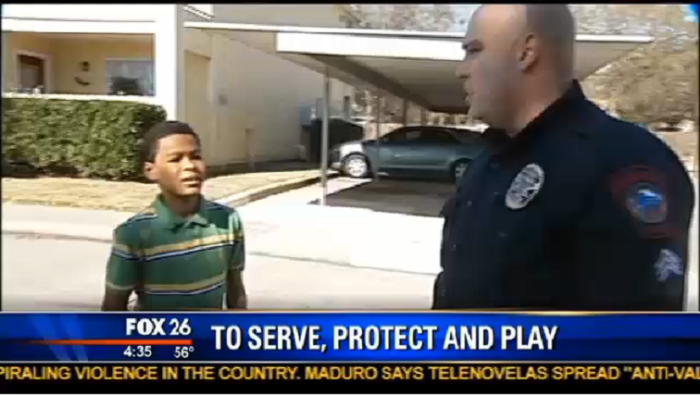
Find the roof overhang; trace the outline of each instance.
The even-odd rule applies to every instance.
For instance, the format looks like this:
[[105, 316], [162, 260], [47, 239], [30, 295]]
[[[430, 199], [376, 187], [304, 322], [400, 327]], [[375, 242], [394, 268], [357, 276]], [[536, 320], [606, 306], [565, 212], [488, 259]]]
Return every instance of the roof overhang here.
[[[465, 111], [461, 85], [456, 83], [455, 70], [457, 64], [463, 57], [463, 51], [461, 47], [462, 33], [442, 32], [422, 32], [358, 29], [319, 28], [309, 27], [259, 25], [211, 22], [186, 22], [185, 27], [224, 34], [251, 47], [275, 54], [296, 63], [322, 73], [327, 71], [329, 75], [357, 87], [381, 91], [413, 102], [429, 110], [437, 112], [458, 113]], [[575, 75], [581, 80], [632, 50], [653, 41], [652, 37], [644, 36], [577, 35]]]
[[[331, 67], [352, 72], [357, 75], [370, 75], [374, 77], [365, 80], [380, 89], [397, 96], [411, 100], [432, 111], [452, 113], [464, 112], [466, 108], [461, 84], [457, 82], [455, 73], [457, 64], [465, 57], [461, 44], [462, 35], [449, 38], [435, 38], [362, 36], [347, 34], [319, 34], [280, 32], [277, 36], [277, 52], [281, 54], [301, 54], [318, 59]], [[651, 41], [649, 37], [627, 37], [581, 35], [577, 37], [575, 71], [577, 79], [582, 80], [632, 50]]]
[[135, 34], [139, 35], [155, 33], [155, 24], [150, 21], [99, 21], [77, 20], [56, 20], [36, 19], [14, 18], [2, 18], [2, 32], [11, 32], [44, 33], [69, 34], [117, 34], [122, 35]]
[[[110, 34], [127, 35], [131, 34], [140, 35], [152, 35], [156, 33], [157, 29], [154, 18], [148, 18], [149, 13], [145, 12], [143, 17], [136, 16], [132, 19], [126, 20], [118, 20], [106, 18], [101, 20], [89, 19], [81, 19], [79, 14], [76, 19], [54, 19], [2, 16], [2, 31], [10, 32], [73, 34]], [[204, 11], [204, 8], [198, 5], [184, 5], [186, 20], [199, 21], [211, 20], [212, 16]]]
[[[456, 83], [455, 70], [457, 64], [463, 57], [463, 51], [461, 47], [462, 33], [442, 32], [422, 32], [356, 29], [321, 28], [290, 26], [279, 26], [208, 22], [186, 22], [185, 27], [224, 34], [247, 45], [279, 56], [322, 73], [326, 71], [333, 77], [355, 86], [377, 90], [411, 101], [429, 110], [439, 112], [457, 113], [466, 111], [460, 84]], [[576, 58], [576, 77], [581, 80], [628, 52], [653, 41], [652, 37], [636, 36], [578, 35], [577, 39]]]

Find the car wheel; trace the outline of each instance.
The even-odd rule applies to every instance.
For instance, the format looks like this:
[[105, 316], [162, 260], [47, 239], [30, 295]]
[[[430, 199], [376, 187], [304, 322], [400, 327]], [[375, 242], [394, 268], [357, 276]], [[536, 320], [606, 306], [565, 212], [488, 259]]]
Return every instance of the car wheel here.
[[453, 166], [452, 171], [452, 175], [453, 181], [458, 182], [462, 177], [464, 173], [470, 164], [470, 160], [458, 160]]
[[343, 162], [342, 171], [347, 175], [353, 178], [366, 178], [369, 174], [369, 164], [367, 159], [365, 156], [357, 154], [352, 154], [347, 157]]

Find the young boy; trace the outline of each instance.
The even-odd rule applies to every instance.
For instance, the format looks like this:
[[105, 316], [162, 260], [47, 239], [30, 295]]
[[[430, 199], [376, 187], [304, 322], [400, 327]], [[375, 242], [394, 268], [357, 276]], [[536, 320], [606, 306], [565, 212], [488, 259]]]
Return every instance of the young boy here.
[[246, 309], [247, 301], [242, 278], [245, 260], [245, 251], [241, 221], [235, 209], [206, 200], [201, 194], [206, 170], [202, 157], [199, 137], [190, 126], [182, 122], [168, 121], [156, 125], [145, 136], [142, 147], [145, 176], [158, 184], [161, 192], [150, 207], [115, 228], [112, 252], [107, 265], [106, 286], [102, 307], [103, 311], [125, 311], [132, 291], [137, 295], [137, 310], [146, 311], [198, 310], [222, 310], [225, 295], [227, 309]]

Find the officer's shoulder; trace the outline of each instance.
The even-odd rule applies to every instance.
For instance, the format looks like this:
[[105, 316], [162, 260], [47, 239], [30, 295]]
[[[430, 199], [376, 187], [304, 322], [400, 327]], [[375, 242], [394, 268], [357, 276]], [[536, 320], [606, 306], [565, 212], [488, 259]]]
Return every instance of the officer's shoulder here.
[[600, 148], [604, 158], [623, 165], [627, 162], [639, 165], [645, 164], [666, 167], [675, 167], [682, 163], [677, 155], [663, 140], [647, 129], [635, 124], [606, 114], [605, 120], [596, 131], [596, 145]]

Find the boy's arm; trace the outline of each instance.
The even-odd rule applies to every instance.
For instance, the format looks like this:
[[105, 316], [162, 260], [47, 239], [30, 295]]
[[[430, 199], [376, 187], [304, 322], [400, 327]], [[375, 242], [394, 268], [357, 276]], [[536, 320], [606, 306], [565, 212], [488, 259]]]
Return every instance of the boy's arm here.
[[233, 253], [229, 265], [227, 276], [227, 284], [226, 301], [228, 309], [247, 309], [247, 298], [243, 281], [242, 275], [245, 265], [245, 243], [243, 227], [238, 215], [235, 212], [230, 215], [234, 216], [233, 221], [232, 228], [234, 240]]
[[102, 311], [127, 311], [129, 297], [136, 287], [138, 280], [138, 269], [139, 259], [138, 250], [131, 245], [125, 233], [123, 228], [117, 228], [114, 233], [112, 248], [108, 262], [106, 272], [105, 291], [102, 303]]

